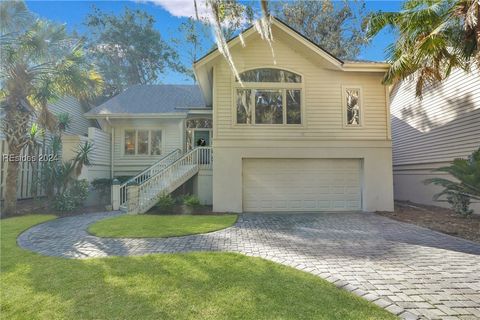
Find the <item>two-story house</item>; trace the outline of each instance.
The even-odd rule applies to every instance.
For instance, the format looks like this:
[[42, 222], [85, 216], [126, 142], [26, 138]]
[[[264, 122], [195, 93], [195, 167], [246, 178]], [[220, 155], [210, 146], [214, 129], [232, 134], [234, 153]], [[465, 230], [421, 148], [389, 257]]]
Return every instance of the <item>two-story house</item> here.
[[247, 212], [287, 211], [291, 212], [332, 211], [393, 211], [392, 154], [388, 90], [381, 82], [388, 65], [383, 63], [352, 61], [342, 61], [316, 45], [279, 20], [273, 19], [272, 25], [273, 43], [264, 42], [254, 28], [248, 29], [228, 43], [239, 77], [235, 77], [226, 60], [217, 49], [209, 53], [193, 64], [199, 86], [139, 86], [131, 88], [104, 104], [90, 111], [87, 115], [100, 121], [113, 138], [112, 175], [116, 176], [136, 173], [147, 168], [134, 177], [135, 183], [119, 186], [120, 199], [113, 199], [121, 206], [129, 207], [128, 202], [135, 202], [144, 211], [152, 205], [160, 194], [170, 192], [193, 177], [195, 191], [204, 203], [213, 203], [213, 211]]

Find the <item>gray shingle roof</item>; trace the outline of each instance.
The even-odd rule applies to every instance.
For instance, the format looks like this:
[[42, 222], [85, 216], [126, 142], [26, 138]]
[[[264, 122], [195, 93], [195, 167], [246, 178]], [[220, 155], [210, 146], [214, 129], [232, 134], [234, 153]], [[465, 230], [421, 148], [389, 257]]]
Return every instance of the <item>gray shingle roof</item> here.
[[114, 97], [100, 105], [90, 110], [86, 115], [117, 114], [140, 114], [163, 113], [179, 113], [184, 112], [188, 109], [206, 108], [201, 89], [196, 85], [137, 85], [131, 87]]

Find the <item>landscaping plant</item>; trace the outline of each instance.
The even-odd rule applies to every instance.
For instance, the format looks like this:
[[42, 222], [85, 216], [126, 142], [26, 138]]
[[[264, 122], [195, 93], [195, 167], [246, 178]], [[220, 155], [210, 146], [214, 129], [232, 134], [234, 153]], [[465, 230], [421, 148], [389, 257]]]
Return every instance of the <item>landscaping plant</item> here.
[[198, 197], [194, 195], [187, 195], [183, 197], [183, 204], [191, 207], [195, 207], [200, 205], [200, 201]]
[[108, 178], [97, 178], [99, 179], [94, 179], [91, 184], [92, 184], [93, 189], [99, 193], [100, 201], [103, 203], [107, 203], [109, 194], [110, 194], [110, 190], [112, 183], [112, 179]]
[[480, 148], [475, 151], [466, 159], [456, 159], [448, 166], [439, 168], [433, 171], [447, 173], [455, 178], [455, 180], [440, 177], [424, 180], [425, 184], [432, 184], [443, 187], [443, 191], [435, 195], [433, 199], [437, 200], [442, 196], [446, 196], [448, 201], [456, 213], [467, 216], [471, 214], [473, 211], [469, 209], [471, 199], [480, 200]]
[[171, 209], [175, 205], [175, 201], [173, 198], [170, 194], [162, 194], [158, 199], [156, 206], [157, 207], [161, 210], [166, 210], [164, 211]]

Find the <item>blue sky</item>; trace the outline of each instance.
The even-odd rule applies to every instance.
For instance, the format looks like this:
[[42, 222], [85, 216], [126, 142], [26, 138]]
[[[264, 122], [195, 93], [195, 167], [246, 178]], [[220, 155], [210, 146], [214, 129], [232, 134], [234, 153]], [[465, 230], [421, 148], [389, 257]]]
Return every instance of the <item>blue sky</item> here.
[[[82, 34], [86, 31], [83, 22], [86, 16], [94, 6], [106, 12], [118, 14], [122, 13], [125, 6], [132, 8], [145, 10], [155, 18], [156, 22], [155, 26], [161, 33], [163, 38], [169, 42], [172, 38], [177, 36], [176, 31], [178, 27], [187, 17], [193, 13], [193, 0], [154, 0], [150, 1], [26, 1], [28, 8], [42, 18], [46, 18], [61, 23], [65, 23], [69, 30], [76, 30]], [[379, 61], [385, 59], [385, 49], [393, 40], [393, 33], [387, 30], [380, 34], [366, 47], [362, 51], [358, 58], [362, 59]], [[367, 11], [398, 11], [401, 5], [401, 1], [366, 1], [366, 7]], [[173, 72], [169, 72], [160, 79], [162, 83], [169, 83], [178, 84], [191, 82], [186, 76]], [[181, 57], [185, 64], [188, 60], [185, 55]], [[211, 44], [205, 44], [206, 49], [211, 48]], [[181, 53], [183, 51], [181, 47], [176, 49]]]

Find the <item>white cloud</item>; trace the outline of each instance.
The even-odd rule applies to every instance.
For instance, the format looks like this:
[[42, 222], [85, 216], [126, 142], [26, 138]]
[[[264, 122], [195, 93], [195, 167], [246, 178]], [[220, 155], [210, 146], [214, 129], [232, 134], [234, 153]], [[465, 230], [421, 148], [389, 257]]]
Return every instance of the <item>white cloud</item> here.
[[[178, 17], [194, 17], [196, 16], [194, 4], [194, 0], [150, 0], [149, 2], [153, 3], [160, 6], [167, 11], [172, 15]], [[206, 2], [203, 0], [197, 0], [197, 6], [199, 17], [204, 18], [209, 18], [208, 10], [206, 6]]]

